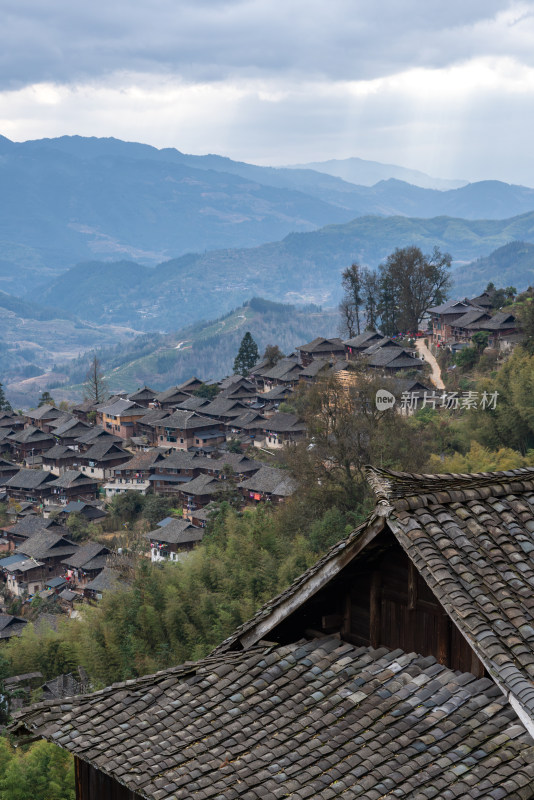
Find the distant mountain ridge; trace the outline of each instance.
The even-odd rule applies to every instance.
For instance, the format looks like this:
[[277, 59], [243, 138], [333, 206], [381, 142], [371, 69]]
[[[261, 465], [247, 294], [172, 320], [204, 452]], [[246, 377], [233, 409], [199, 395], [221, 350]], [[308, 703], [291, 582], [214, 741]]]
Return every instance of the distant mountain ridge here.
[[[431, 252], [434, 246], [451, 253], [456, 264], [463, 266], [457, 273], [461, 279], [470, 271], [465, 265], [513, 241], [534, 242], [534, 212], [505, 220], [468, 220], [445, 217], [418, 219], [402, 217], [360, 217], [343, 225], [332, 225], [313, 232], [288, 235], [281, 241], [252, 248], [223, 250], [183, 256], [150, 268], [124, 261], [114, 263], [90, 262], [78, 265], [44, 287], [39, 294], [41, 302], [65, 309], [95, 323], [128, 325], [139, 330], [169, 331], [228, 311], [254, 294], [281, 302], [298, 303], [310, 302], [325, 306], [337, 304], [341, 294], [341, 271], [354, 260], [371, 267], [377, 266], [397, 247], [417, 245], [425, 252]], [[528, 278], [517, 275], [514, 285], [519, 289], [528, 285]], [[481, 274], [478, 291], [485, 287], [484, 278]]]
[[293, 165], [289, 168], [300, 169], [309, 169], [339, 177], [346, 181], [365, 186], [372, 186], [380, 181], [392, 178], [409, 183], [422, 188], [441, 190], [454, 189], [466, 185], [468, 181], [432, 177], [421, 171], [390, 164], [366, 160], [356, 157], [352, 157], [344, 159], [332, 159], [325, 161]]
[[160, 150], [144, 144], [74, 136], [17, 143], [0, 136], [0, 289], [18, 296], [59, 275], [80, 261], [119, 261], [124, 259], [151, 266], [195, 252], [231, 250], [260, 246], [279, 241], [291, 233], [307, 233], [368, 216], [433, 218], [443, 215], [468, 219], [503, 219], [534, 211], [534, 189], [489, 180], [446, 191], [422, 188], [391, 178], [368, 188], [314, 170], [261, 167], [214, 155], [192, 156], [171, 148]]

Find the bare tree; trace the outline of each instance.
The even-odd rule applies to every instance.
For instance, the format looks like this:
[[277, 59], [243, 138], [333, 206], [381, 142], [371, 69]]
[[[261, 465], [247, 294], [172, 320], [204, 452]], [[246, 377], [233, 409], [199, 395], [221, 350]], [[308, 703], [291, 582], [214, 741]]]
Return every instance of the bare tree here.
[[339, 303], [340, 320], [339, 331], [342, 337], [347, 336], [350, 340], [355, 334], [355, 316], [354, 307], [351, 301], [345, 298]]
[[92, 359], [88, 372], [86, 374], [85, 389], [84, 395], [86, 400], [89, 400], [96, 404], [103, 402], [108, 396], [108, 387], [102, 371], [101, 364], [96, 355]]
[[353, 320], [354, 331], [350, 335], [351, 338], [355, 333], [360, 334], [360, 321], [359, 314], [362, 303], [362, 269], [356, 261], [350, 267], [345, 269], [342, 274], [342, 285], [344, 293], [342, 304], [345, 308], [351, 307], [351, 313]]
[[362, 298], [365, 311], [366, 329], [374, 331], [377, 329], [378, 314], [379, 294], [380, 288], [378, 275], [376, 271], [365, 268], [362, 271]]

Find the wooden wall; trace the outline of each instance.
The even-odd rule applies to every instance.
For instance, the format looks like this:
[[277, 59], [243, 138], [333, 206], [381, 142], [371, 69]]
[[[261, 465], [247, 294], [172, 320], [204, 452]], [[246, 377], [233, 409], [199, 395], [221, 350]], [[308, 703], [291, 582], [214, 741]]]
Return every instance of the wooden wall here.
[[142, 800], [141, 796], [131, 791], [115, 780], [75, 756], [76, 796], [76, 800]]
[[385, 646], [391, 649], [400, 648], [406, 652], [416, 652], [425, 656], [434, 656], [438, 662], [460, 671], [471, 672], [481, 678], [485, 668], [390, 532], [385, 531], [326, 587], [277, 629], [271, 638], [290, 642], [304, 635], [338, 633], [345, 640], [357, 644], [375, 647]]

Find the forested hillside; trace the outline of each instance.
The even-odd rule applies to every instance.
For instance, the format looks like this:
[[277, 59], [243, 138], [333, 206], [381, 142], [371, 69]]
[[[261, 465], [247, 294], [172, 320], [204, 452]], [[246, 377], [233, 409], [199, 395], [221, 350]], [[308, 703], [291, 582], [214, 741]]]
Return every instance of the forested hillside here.
[[[431, 252], [435, 246], [451, 254], [456, 265], [461, 267], [458, 276], [463, 280], [465, 264], [515, 240], [534, 242], [534, 212], [519, 217], [498, 221], [485, 220], [471, 221], [442, 217], [427, 220], [402, 217], [360, 217], [346, 224], [329, 226], [313, 232], [289, 235], [281, 241], [250, 249], [216, 251], [189, 255], [162, 263], [150, 270], [124, 262], [106, 264], [91, 262], [74, 268], [40, 290], [40, 301], [65, 309], [93, 322], [128, 325], [137, 329], [168, 331], [226, 312], [254, 294], [282, 302], [315, 303], [327, 306], [337, 304], [341, 294], [340, 279], [342, 270], [356, 260], [364, 265], [377, 266], [397, 247], [416, 245], [426, 252]], [[518, 270], [513, 285], [520, 290], [528, 286], [530, 274]], [[475, 293], [482, 290], [490, 278], [481, 274]]]
[[[245, 330], [251, 332], [262, 353], [268, 344], [277, 343], [284, 353], [289, 353], [298, 345], [311, 340], [320, 335], [336, 336], [339, 323], [337, 310], [323, 311], [315, 306], [299, 307], [276, 303], [259, 298], [254, 298], [218, 320], [194, 324], [170, 335], [143, 335], [111, 348], [98, 350], [98, 356], [111, 389], [131, 391], [145, 384], [160, 390], [182, 382], [193, 374], [204, 380], [231, 374], [234, 359]], [[62, 386], [78, 385], [84, 382], [91, 355], [87, 355], [58, 367], [58, 372], [62, 377], [56, 395], [61, 398], [71, 398], [76, 395]], [[55, 390], [57, 385], [52, 374], [47, 385]], [[15, 387], [9, 387], [12, 395]]]

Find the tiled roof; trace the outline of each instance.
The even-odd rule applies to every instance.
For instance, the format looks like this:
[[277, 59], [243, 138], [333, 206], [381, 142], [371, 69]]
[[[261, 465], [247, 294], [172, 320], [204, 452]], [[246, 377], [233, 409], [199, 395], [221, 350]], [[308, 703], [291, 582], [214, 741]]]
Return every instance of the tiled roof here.
[[530, 798], [534, 774], [533, 743], [506, 700], [491, 681], [453, 672], [431, 658], [349, 645], [333, 637], [275, 647], [258, 647], [248, 651], [221, 655], [107, 688], [93, 694], [42, 702], [16, 715], [12, 730], [17, 734], [45, 737], [86, 761], [142, 797], [157, 800], [236, 798], [365, 798], [371, 800], [387, 797], [423, 798]]
[[344, 341], [344, 345], [356, 349], [362, 349], [369, 346], [373, 341], [378, 341], [383, 337], [379, 332], [371, 331], [364, 331], [364, 332], [350, 339]]
[[262, 423], [262, 428], [268, 431], [280, 432], [306, 431], [306, 425], [297, 415], [283, 412], [277, 412]]
[[534, 467], [503, 472], [466, 475], [415, 475], [374, 469], [370, 471], [369, 478], [378, 499], [392, 507], [387, 523], [404, 549], [451, 618], [469, 642], [493, 678], [518, 702], [534, 723], [534, 506]]
[[270, 494], [277, 496], [289, 496], [295, 492], [296, 488], [296, 483], [287, 471], [273, 467], [267, 466], [263, 466], [252, 476], [247, 478], [239, 484], [239, 488], [243, 488], [249, 491]]
[[40, 442], [48, 440], [52, 443], [54, 440], [52, 434], [46, 433], [35, 427], [30, 425], [22, 430], [13, 434], [9, 437], [11, 441], [17, 443]]
[[219, 424], [217, 420], [201, 416], [194, 411], [176, 410], [169, 416], [157, 423], [157, 427], [184, 430], [194, 430], [198, 428], [216, 426]]
[[202, 541], [205, 530], [192, 525], [187, 520], [181, 519], [172, 519], [169, 523], [152, 531], [143, 536], [147, 539], [172, 544], [185, 544], [191, 542]]
[[44, 419], [52, 419], [57, 417], [61, 417], [64, 413], [55, 407], [48, 404], [43, 404], [43, 405], [24, 414], [28, 418], [39, 420]]
[[53, 531], [43, 530], [36, 533], [23, 543], [19, 545], [16, 551], [18, 553], [23, 553], [30, 558], [41, 559], [55, 557], [66, 556], [75, 552], [79, 547], [60, 534]]
[[61, 473], [59, 477], [49, 483], [49, 487], [62, 488], [69, 488], [75, 486], [93, 486], [95, 483], [95, 479], [90, 477], [79, 471], [75, 470], [66, 470]]
[[339, 338], [333, 338], [329, 339], [322, 337], [317, 337], [309, 343], [297, 347], [296, 350], [312, 353], [329, 353], [336, 350], [343, 350], [344, 346], [343, 341]]
[[54, 477], [51, 473], [36, 469], [20, 469], [17, 473], [6, 482], [6, 487], [16, 489], [27, 489], [29, 490], [39, 488], [51, 481]]
[[117, 400], [110, 405], [104, 406], [99, 406], [99, 412], [111, 416], [134, 416], [132, 415], [142, 416], [146, 413], [146, 409], [136, 404], [135, 402], [121, 398]]
[[105, 555], [109, 553], [109, 549], [106, 546], [94, 541], [89, 541], [79, 546], [75, 552], [61, 562], [72, 568], [83, 568], [93, 559], [101, 554]]

